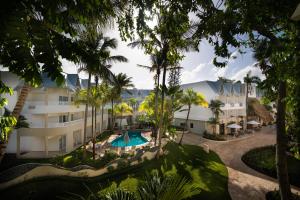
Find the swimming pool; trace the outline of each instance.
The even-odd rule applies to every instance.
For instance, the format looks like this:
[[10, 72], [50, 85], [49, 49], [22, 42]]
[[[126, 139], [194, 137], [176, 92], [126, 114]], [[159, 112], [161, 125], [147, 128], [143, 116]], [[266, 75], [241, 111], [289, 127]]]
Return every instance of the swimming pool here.
[[144, 144], [148, 142], [148, 140], [141, 135], [141, 131], [128, 131], [129, 141], [126, 143], [124, 139], [124, 135], [121, 136], [112, 141], [111, 144], [114, 147], [123, 147], [132, 146], [136, 146]]

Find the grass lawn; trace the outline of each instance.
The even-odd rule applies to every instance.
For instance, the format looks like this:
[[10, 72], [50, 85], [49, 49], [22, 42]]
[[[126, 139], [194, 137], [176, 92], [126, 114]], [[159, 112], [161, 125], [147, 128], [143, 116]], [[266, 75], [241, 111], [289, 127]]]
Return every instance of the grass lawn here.
[[178, 146], [176, 143], [170, 143], [166, 145], [165, 149], [168, 153], [157, 160], [146, 161], [139, 165], [134, 167], [130, 167], [114, 171], [108, 174], [93, 178], [87, 178], [83, 179], [64, 177], [50, 177], [37, 180], [32, 180], [22, 184], [13, 187], [1, 192], [0, 195], [2, 199], [53, 199], [64, 196], [67, 191], [83, 195], [87, 192], [83, 182], [95, 191], [99, 191], [100, 186], [102, 191], [112, 187], [122, 187], [132, 191], [136, 190], [137, 185], [140, 180], [144, 178], [145, 174], [153, 171], [157, 171], [162, 174], [166, 175], [171, 174], [178, 174], [190, 178], [195, 186], [197, 186], [202, 190], [196, 195], [189, 199], [222, 200], [230, 199], [227, 186], [228, 178], [228, 174], [226, 168], [218, 156], [214, 152], [206, 153], [200, 147], [191, 145]]
[[[260, 172], [273, 177], [276, 178], [276, 173], [275, 156], [276, 150], [274, 146], [266, 146], [268, 147], [263, 147], [251, 150], [245, 154], [243, 155], [242, 159], [247, 165], [256, 170]], [[289, 173], [290, 183], [296, 186], [300, 187], [300, 160], [296, 159], [295, 157], [289, 156], [288, 157], [288, 167]]]

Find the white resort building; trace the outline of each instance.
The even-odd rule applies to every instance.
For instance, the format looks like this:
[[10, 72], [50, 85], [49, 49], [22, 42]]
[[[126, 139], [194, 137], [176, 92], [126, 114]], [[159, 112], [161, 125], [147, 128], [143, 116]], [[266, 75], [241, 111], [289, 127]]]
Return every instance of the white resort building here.
[[[246, 114], [246, 97], [245, 92], [246, 90], [245, 85], [240, 82], [231, 83], [223, 82], [220, 80], [216, 81], [204, 81], [193, 83], [180, 85], [182, 89], [192, 88], [195, 91], [203, 94], [207, 102], [210, 103], [211, 100], [221, 100], [225, 105], [221, 108], [224, 113], [220, 113], [219, 125], [217, 125], [216, 130], [216, 134], [226, 134], [231, 130], [227, 128], [227, 124], [233, 123], [240, 124], [238, 125], [243, 126]], [[214, 116], [210, 108], [206, 108], [198, 106], [192, 106], [187, 126], [188, 130], [194, 133], [203, 134], [204, 130], [212, 134], [213, 125], [208, 121]], [[253, 84], [248, 92], [249, 99], [254, 100], [259, 106], [254, 107], [256, 116], [249, 116], [248, 119], [254, 118], [262, 123], [267, 123], [272, 121], [272, 116], [270, 119], [270, 114], [263, 105], [259, 104], [258, 98], [259, 99], [261, 95], [261, 91]], [[182, 112], [176, 112], [174, 118], [174, 125], [177, 126], [184, 127], [187, 113], [186, 110]]]
[[[42, 83], [40, 87], [35, 88], [24, 86], [24, 81], [20, 80], [17, 76], [9, 72], [1, 71], [0, 77], [3, 82], [14, 90], [13, 96], [5, 95], [9, 102], [5, 108], [12, 112], [17, 109], [21, 109], [20, 115], [24, 116], [29, 124], [29, 128], [21, 128], [13, 131], [10, 135], [9, 142], [6, 151], [9, 153], [15, 153], [21, 157], [48, 157], [70, 152], [79, 146], [83, 144], [84, 118], [85, 105], [74, 106], [74, 94], [76, 89], [87, 87], [87, 80], [80, 80], [77, 74], [67, 74], [65, 78], [65, 82], [62, 86], [58, 87], [54, 81], [53, 81], [44, 74], [42, 78]], [[107, 128], [108, 117], [107, 110], [105, 108], [103, 124], [101, 126], [101, 116], [100, 109], [97, 109], [97, 115], [96, 130], [99, 132]], [[91, 119], [91, 108], [89, 108], [87, 127], [87, 136], [90, 140], [92, 136]]]

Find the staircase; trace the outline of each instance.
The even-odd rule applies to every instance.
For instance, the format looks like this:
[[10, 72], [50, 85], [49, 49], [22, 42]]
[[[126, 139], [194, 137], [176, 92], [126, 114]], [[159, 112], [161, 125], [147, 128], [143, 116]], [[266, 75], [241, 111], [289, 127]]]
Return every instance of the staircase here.
[[[29, 92], [30, 92], [31, 87], [25, 84], [21, 89], [20, 94], [18, 97], [17, 103], [16, 104], [12, 113], [12, 117], [13, 115], [18, 121], [18, 119], [23, 108], [27, 97]], [[5, 153], [6, 147], [7, 144], [1, 144], [0, 149], [0, 164], [2, 161], [3, 157]]]
[[254, 98], [249, 98], [249, 104], [253, 109], [253, 110], [257, 116], [259, 116], [267, 125], [270, 121], [271, 122], [274, 120], [270, 113], [259, 101], [260, 100], [258, 100]]
[[30, 86], [26, 85], [24, 85], [21, 89], [20, 94], [18, 98], [17, 102], [12, 113], [12, 117], [13, 116], [17, 119], [18, 119], [23, 108], [27, 97], [29, 92], [30, 92]]

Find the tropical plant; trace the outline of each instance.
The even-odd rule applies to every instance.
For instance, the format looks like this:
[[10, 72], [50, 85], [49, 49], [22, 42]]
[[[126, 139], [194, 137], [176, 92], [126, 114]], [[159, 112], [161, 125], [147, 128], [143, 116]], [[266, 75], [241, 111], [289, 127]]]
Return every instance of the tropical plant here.
[[218, 122], [219, 120], [219, 116], [222, 112], [223, 113], [225, 112], [220, 108], [224, 106], [224, 103], [222, 101], [218, 100], [211, 100], [208, 107], [209, 107], [214, 115], [214, 116], [217, 120]]
[[115, 111], [115, 116], [119, 116], [120, 118], [120, 123], [119, 125], [121, 131], [122, 129], [122, 125], [123, 115], [126, 114], [124, 115], [128, 114], [132, 114], [133, 112], [132, 106], [131, 108], [127, 103], [123, 102], [121, 103], [116, 105], [115, 108], [114, 113]]
[[[154, 78], [155, 86], [155, 107], [154, 120], [156, 120], [157, 122], [152, 125], [154, 125], [153, 130], [154, 130], [153, 132], [155, 139], [155, 146], [157, 141], [158, 128], [158, 97], [160, 81], [160, 76], [161, 70], [159, 65], [160, 61], [158, 60], [158, 56], [154, 55], [150, 55], [151, 66], [139, 65], [137, 66], [142, 67], [148, 69], [150, 73], [153, 72], [155, 72]], [[144, 44], [145, 46], [145, 42], [139, 41], [135, 41], [134, 43], [130, 43], [129, 46], [135, 47], [135, 46]]]
[[[96, 109], [93, 108], [100, 107], [103, 103], [103, 98], [104, 98], [103, 94], [99, 89], [99, 88], [95, 86], [90, 88], [90, 92], [89, 94], [87, 89], [85, 89], [77, 90], [74, 96], [74, 104], [77, 105], [87, 104], [92, 106], [92, 135], [93, 141], [92, 139], [93, 145], [93, 159], [95, 159], [95, 151], [96, 133], [94, 129], [95, 127], [96, 129]], [[95, 113], [95, 117], [94, 115]]]
[[181, 99], [181, 103], [186, 106], [187, 106], [187, 108], [180, 111], [187, 111], [187, 115], [185, 123], [185, 127], [183, 130], [181, 138], [179, 142], [179, 144], [182, 144], [182, 140], [185, 132], [185, 129], [187, 129], [187, 125], [189, 118], [191, 107], [193, 105], [197, 106], [208, 107], [208, 103], [206, 101], [204, 96], [200, 93], [195, 92], [192, 88], [188, 88], [188, 89], [184, 91], [182, 96]]
[[219, 125], [219, 121], [214, 117], [210, 118], [209, 119], [209, 123], [212, 124], [213, 128], [213, 134], [216, 134], [216, 127], [218, 123]]
[[147, 176], [138, 184], [137, 191], [133, 192], [127, 190], [123, 188], [113, 188], [109, 189], [103, 193], [101, 192], [96, 193], [91, 190], [88, 186], [84, 185], [88, 192], [87, 198], [82, 196], [74, 193], [69, 193], [69, 198], [62, 198], [65, 199], [98, 200], [137, 200], [141, 199], [146, 200], [181, 200], [189, 198], [199, 193], [200, 189], [192, 184], [190, 180], [184, 177], [178, 176], [168, 176], [160, 177], [157, 172], [153, 174]]
[[244, 83], [246, 88], [245, 97], [246, 95], [245, 106], [246, 110], [246, 114], [244, 122], [244, 129], [245, 131], [247, 127], [248, 117], [248, 98], [249, 94], [252, 90], [253, 89], [252, 84], [254, 83], [258, 84], [260, 82], [260, 78], [256, 76], [251, 76], [251, 71], [249, 71], [244, 78]]
[[111, 103], [111, 121], [112, 129], [113, 131], [115, 119], [114, 114], [114, 102], [115, 100], [119, 100], [121, 97], [122, 92], [126, 91], [124, 92], [130, 93], [128, 89], [134, 87], [134, 86], [132, 83], [132, 78], [123, 73], [120, 73], [116, 75], [113, 83], [112, 82], [112, 86], [109, 91], [109, 96]]
[[[206, 11], [201, 10], [197, 11], [198, 22], [194, 37], [201, 41], [204, 37], [215, 47], [216, 58], [214, 58], [214, 64], [220, 67], [226, 66], [226, 62], [219, 62], [216, 57], [229, 58], [234, 47], [240, 50], [245, 47], [262, 50], [255, 56], [258, 61], [258, 65], [263, 72], [266, 78], [261, 85], [270, 98], [277, 101], [277, 136], [277, 175], [279, 184], [281, 199], [286, 200], [292, 199], [291, 195], [291, 191], [287, 169], [287, 163], [286, 154], [287, 146], [286, 123], [286, 103], [292, 103], [294, 108], [295, 118], [298, 126], [300, 122], [299, 101], [300, 92], [299, 87], [300, 83], [298, 78], [300, 73], [299, 66], [300, 47], [299, 42], [300, 35], [299, 28], [299, 22], [291, 20], [291, 15], [300, 1], [295, 0], [289, 1], [279, 0], [270, 6], [270, 1], [258, 0], [254, 3], [250, 0], [225, 0], [220, 4], [211, 4]], [[292, 87], [287, 91], [287, 85], [294, 85], [297, 87]], [[241, 39], [240, 35], [246, 36]], [[252, 16], [255, 12], [255, 17]], [[223, 4], [225, 9], [222, 8]]]
[[215, 133], [216, 126], [219, 122], [219, 117], [220, 113], [224, 113], [222, 109], [220, 108], [224, 106], [224, 103], [222, 101], [218, 100], [211, 100], [208, 107], [209, 107], [214, 115], [214, 117], [209, 120], [211, 124], [213, 124], [214, 127], [213, 132], [215, 135], [216, 131]]
[[[90, 94], [91, 80], [91, 76], [94, 75], [98, 76], [106, 81], [113, 82], [114, 74], [109, 70], [111, 62], [127, 62], [127, 59], [124, 57], [119, 55], [115, 56], [111, 56], [110, 49], [117, 49], [117, 40], [106, 37], [105, 38], [101, 32], [99, 32], [99, 28], [97, 24], [91, 23], [86, 28], [80, 35], [79, 43], [82, 48], [82, 50], [79, 63], [80, 65], [78, 72], [85, 71], [88, 75], [88, 82], [87, 91], [88, 97]], [[84, 127], [84, 144], [86, 143], [87, 120], [88, 114], [87, 116], [88, 110], [88, 102], [85, 106]], [[84, 147], [84, 154], [85, 156], [86, 149], [85, 144]]]

